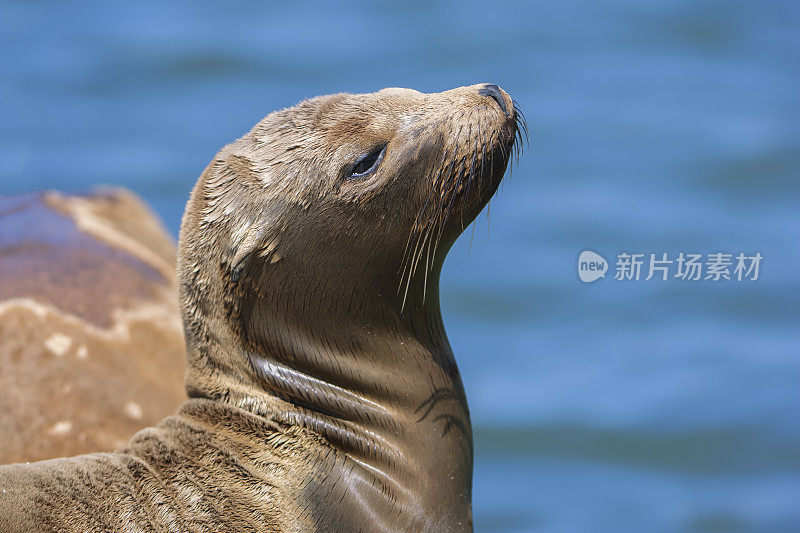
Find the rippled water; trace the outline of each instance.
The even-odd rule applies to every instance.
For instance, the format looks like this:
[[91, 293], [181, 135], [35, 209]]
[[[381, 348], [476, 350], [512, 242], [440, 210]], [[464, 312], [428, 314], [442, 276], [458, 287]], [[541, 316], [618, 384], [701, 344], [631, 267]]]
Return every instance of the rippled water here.
[[[175, 232], [191, 185], [218, 148], [242, 134], [265, 113], [317, 94], [406, 86], [429, 92], [482, 81], [497, 82], [521, 103], [534, 133], [531, 146], [492, 205], [489, 230], [485, 216], [461, 239], [446, 262], [441, 293], [448, 332], [462, 370], [476, 430], [475, 520], [478, 531], [609, 532], [800, 531], [800, 245], [800, 3], [678, 0], [650, 3], [630, 1], [346, 3], [272, 6], [239, 2], [143, 2], [0, 2], [0, 194], [47, 188], [77, 191], [98, 183], [122, 183], [146, 197]], [[574, 268], [579, 251], [592, 248], [613, 260], [618, 252], [760, 252], [765, 259], [757, 282], [604, 281], [582, 286]]]

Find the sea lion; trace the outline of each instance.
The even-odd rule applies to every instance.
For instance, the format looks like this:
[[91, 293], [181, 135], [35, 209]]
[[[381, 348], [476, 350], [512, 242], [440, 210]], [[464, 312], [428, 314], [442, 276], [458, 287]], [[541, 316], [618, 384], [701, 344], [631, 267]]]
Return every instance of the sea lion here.
[[0, 468], [0, 526], [15, 531], [42, 528], [64, 531], [109, 530], [176, 531], [471, 531], [472, 436], [466, 398], [439, 311], [438, 279], [446, 251], [497, 190], [519, 135], [520, 114], [511, 98], [496, 85], [481, 84], [433, 94], [395, 88], [362, 95], [341, 94], [314, 98], [267, 116], [243, 137], [222, 149], [201, 176], [190, 197], [181, 227], [178, 264], [188, 362], [186, 385], [189, 398], [173, 417], [135, 435], [128, 447], [114, 454], [96, 454]]
[[173, 413], [186, 396], [180, 384], [184, 371], [185, 351], [177, 299], [174, 243], [157, 218], [132, 192], [119, 188], [104, 188], [89, 194], [69, 196], [53, 192], [0, 198], [0, 459], [1, 463], [39, 460], [96, 451], [110, 451], [124, 445], [138, 431]]

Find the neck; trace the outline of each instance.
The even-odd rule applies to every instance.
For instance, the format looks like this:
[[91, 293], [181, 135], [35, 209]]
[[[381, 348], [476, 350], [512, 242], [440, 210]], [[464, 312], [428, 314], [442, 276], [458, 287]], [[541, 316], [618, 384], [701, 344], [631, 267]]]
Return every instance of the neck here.
[[[438, 284], [429, 279], [423, 303], [421, 283], [412, 287], [404, 310], [399, 296], [382, 301], [354, 289], [323, 308], [310, 294], [307, 302], [295, 297], [304, 292], [285, 288], [287, 298], [278, 306], [274, 300], [254, 305], [245, 321], [246, 346], [237, 357], [250, 367], [242, 386], [225, 394], [226, 401], [265, 417], [315, 433], [335, 450], [336, 464], [320, 463], [322, 468], [338, 470], [339, 476], [324, 476], [328, 479], [344, 478], [347, 482], [313, 487], [316, 506], [329, 514], [345, 513], [348, 507], [363, 508], [389, 529], [471, 530], [472, 437], [468, 411], [459, 373], [443, 328], [438, 299]], [[341, 517], [324, 517], [320, 520], [341, 520]]]

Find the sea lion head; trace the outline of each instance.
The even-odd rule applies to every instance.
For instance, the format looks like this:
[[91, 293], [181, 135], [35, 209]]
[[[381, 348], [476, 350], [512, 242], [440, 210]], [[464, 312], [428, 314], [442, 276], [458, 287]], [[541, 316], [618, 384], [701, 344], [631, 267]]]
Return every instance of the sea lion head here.
[[[186, 211], [180, 245], [183, 288], [199, 278], [193, 273], [215, 265], [202, 277], [236, 285], [241, 278], [286, 268], [299, 275], [334, 278], [339, 288], [352, 282], [392, 286], [386, 297], [400, 296], [401, 308], [409, 304], [407, 291], [416, 271], [436, 271], [450, 246], [494, 194], [522, 131], [516, 126], [523, 119], [511, 97], [496, 85], [480, 84], [427, 95], [411, 89], [390, 88], [369, 94], [339, 94], [315, 97], [267, 116], [242, 138], [222, 149], [198, 181]], [[211, 244], [214, 254], [201, 254]]]
[[[368, 94], [338, 94], [313, 98], [266, 116], [250, 132], [221, 150], [196, 182], [184, 216], [179, 243], [179, 276], [188, 354], [187, 389], [190, 395], [224, 400], [261, 413], [290, 410], [304, 425], [325, 428], [325, 437], [359, 453], [397, 456], [392, 444], [357, 434], [367, 424], [390, 428], [400, 411], [409, 409], [408, 421], [431, 412], [422, 402], [449, 410], [438, 418], [461, 430], [460, 440], [442, 452], [458, 457], [448, 478], [458, 485], [451, 492], [468, 504], [471, 473], [471, 437], [463, 390], [441, 322], [438, 298], [438, 275], [449, 247], [495, 193], [513, 153], [517, 153], [526, 127], [514, 100], [495, 84], [479, 84], [431, 94], [395, 87]], [[425, 369], [425, 382], [410, 392], [395, 389], [413, 381], [412, 370]], [[376, 410], [347, 407], [365, 398]], [[416, 429], [408, 427], [391, 435], [412, 434]], [[380, 428], [363, 434], [378, 435]]]
[[244, 136], [220, 150], [196, 183], [184, 214], [179, 243], [179, 273], [189, 360], [189, 390], [194, 388], [192, 376], [211, 372], [207, 365], [209, 358], [238, 374], [239, 362], [229, 360], [232, 345], [251, 351], [263, 348], [265, 326], [302, 329], [304, 322], [320, 321], [315, 327], [332, 326], [340, 332], [347, 320], [366, 323], [376, 314], [414, 315], [422, 310], [438, 314], [438, 275], [447, 250], [495, 193], [513, 152], [518, 153], [527, 127], [515, 101], [495, 84], [478, 84], [430, 94], [403, 88], [387, 88], [371, 94], [337, 94], [312, 98], [266, 116]]

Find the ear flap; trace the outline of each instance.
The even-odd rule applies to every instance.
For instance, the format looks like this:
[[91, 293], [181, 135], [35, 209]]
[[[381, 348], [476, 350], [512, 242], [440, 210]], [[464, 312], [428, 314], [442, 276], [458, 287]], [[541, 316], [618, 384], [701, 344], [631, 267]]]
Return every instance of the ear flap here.
[[232, 244], [233, 252], [233, 256], [230, 262], [231, 274], [231, 278], [234, 283], [238, 283], [242, 271], [245, 265], [245, 259], [258, 250], [259, 246], [267, 232], [267, 228], [254, 224], [250, 224], [237, 244], [235, 236]]
[[[277, 217], [266, 211], [255, 220], [249, 221], [233, 232], [231, 236], [231, 247], [232, 257], [230, 261], [230, 272], [232, 281], [237, 284], [244, 268], [255, 253], [267, 262], [273, 263], [278, 261], [281, 257], [276, 250], [280, 241], [282, 229], [277, 222]], [[269, 211], [276, 212], [276, 208]]]

